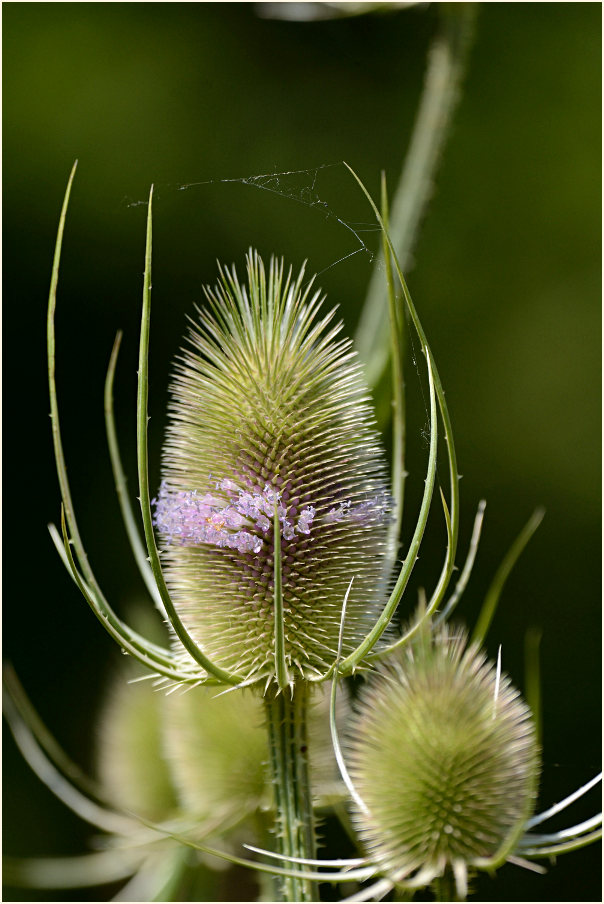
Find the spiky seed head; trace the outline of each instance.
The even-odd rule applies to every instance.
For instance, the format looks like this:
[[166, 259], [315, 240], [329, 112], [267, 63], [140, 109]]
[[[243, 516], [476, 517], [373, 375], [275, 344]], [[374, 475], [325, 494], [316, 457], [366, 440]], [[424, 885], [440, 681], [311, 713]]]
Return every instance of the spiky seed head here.
[[475, 646], [468, 646], [465, 634], [444, 629], [432, 639], [423, 634], [417, 643], [409, 645], [396, 661], [387, 665], [367, 684], [349, 731], [349, 768], [353, 783], [368, 811], [357, 810], [355, 817], [363, 843], [387, 874], [401, 878], [421, 870], [426, 884], [451, 867], [462, 887], [471, 868], [483, 858], [491, 858], [517, 836], [533, 808], [539, 767], [538, 748], [529, 709], [504, 674], [498, 677], [496, 669]]
[[[147, 681], [131, 681], [141, 675], [138, 669], [130, 667], [118, 671], [109, 684], [97, 724], [96, 771], [101, 785], [114, 803], [152, 820], [165, 819], [179, 811], [193, 818], [198, 837], [223, 831], [257, 816], [258, 810], [269, 809], [273, 800], [267, 765], [268, 757], [264, 707], [261, 698], [248, 690], [217, 695], [215, 688], [201, 687], [167, 695]], [[315, 797], [321, 800], [344, 794], [332, 753], [329, 725], [329, 695], [320, 687], [312, 696], [308, 723], [309, 757]], [[343, 727], [350, 713], [345, 694], [340, 694], [337, 721]]]
[[166, 818], [178, 808], [178, 799], [168, 764], [163, 754], [163, 722], [161, 708], [162, 698], [148, 682], [127, 683], [139, 670], [121, 669], [113, 678], [107, 690], [96, 727], [96, 771], [101, 785], [118, 807], [124, 807], [149, 819], [158, 820]]
[[[272, 806], [272, 790], [269, 780], [267, 738], [265, 724], [266, 715], [261, 697], [248, 689], [216, 695], [216, 689], [200, 687], [181, 694], [172, 694], [162, 699], [163, 747], [182, 807], [203, 824], [225, 825], [255, 815], [258, 811]], [[315, 796], [331, 795], [342, 790], [338, 782], [332, 753], [328, 710], [330, 696], [318, 688], [312, 697], [308, 725], [309, 748], [308, 752]], [[339, 721], [349, 709], [342, 694]]]
[[[179, 811], [194, 818], [197, 836], [203, 837], [252, 817], [261, 806], [270, 803], [270, 788], [266, 783], [266, 734], [263, 728], [263, 710], [260, 698], [248, 692], [217, 695], [214, 688], [195, 688], [179, 694], [165, 694], [147, 681], [130, 681], [135, 675], [140, 678], [139, 669], [120, 669], [109, 685], [98, 722], [96, 753], [100, 783], [115, 803], [150, 819], [164, 819]], [[329, 732], [326, 728], [323, 732], [325, 747]]]
[[249, 691], [228, 693], [217, 696], [215, 689], [199, 687], [182, 694], [173, 694], [161, 700], [164, 730], [164, 748], [183, 808], [203, 824], [225, 825], [253, 815], [260, 807], [270, 804], [270, 790], [266, 782], [267, 753], [261, 701]]
[[280, 526], [286, 662], [291, 677], [313, 679], [323, 674], [335, 659], [342, 602], [351, 577], [355, 578], [347, 609], [344, 653], [352, 651], [370, 629], [385, 600], [381, 574], [390, 507], [384, 456], [379, 446], [367, 389], [348, 340], [337, 339], [341, 326], [333, 323], [334, 312], [321, 312], [322, 297], [304, 278], [304, 268], [295, 279], [273, 258], [267, 273], [257, 252], [247, 257], [247, 285], [240, 283], [235, 269], [220, 271], [220, 283], [206, 293], [208, 303], [190, 329], [189, 344], [176, 363], [163, 459], [163, 480], [155, 505], [155, 522], [163, 542], [162, 554], [168, 586], [178, 613], [195, 641], [214, 663], [246, 677], [269, 679], [274, 675], [274, 517], [276, 508]]

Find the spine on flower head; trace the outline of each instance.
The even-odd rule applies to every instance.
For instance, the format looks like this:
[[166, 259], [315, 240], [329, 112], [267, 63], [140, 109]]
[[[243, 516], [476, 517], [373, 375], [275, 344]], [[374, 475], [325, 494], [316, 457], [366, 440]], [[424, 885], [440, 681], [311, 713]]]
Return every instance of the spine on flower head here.
[[220, 270], [220, 281], [213, 290], [206, 290], [207, 302], [190, 330], [188, 347], [181, 353], [175, 368], [163, 460], [163, 479], [154, 504], [155, 524], [160, 536], [167, 583], [178, 612], [193, 638], [216, 664], [252, 678], [271, 678], [274, 670], [274, 519], [276, 511], [280, 529], [286, 660], [292, 676], [311, 678], [324, 674], [335, 659], [342, 602], [351, 578], [356, 578], [348, 601], [344, 653], [360, 644], [385, 602], [381, 574], [392, 504], [387, 485], [385, 460], [377, 438], [368, 393], [349, 341], [337, 338], [342, 326], [333, 323], [334, 312], [323, 312], [321, 298], [301, 271], [296, 278], [284, 274], [283, 263], [272, 260], [267, 273], [257, 253], [249, 252], [246, 284], [241, 284], [235, 270]]

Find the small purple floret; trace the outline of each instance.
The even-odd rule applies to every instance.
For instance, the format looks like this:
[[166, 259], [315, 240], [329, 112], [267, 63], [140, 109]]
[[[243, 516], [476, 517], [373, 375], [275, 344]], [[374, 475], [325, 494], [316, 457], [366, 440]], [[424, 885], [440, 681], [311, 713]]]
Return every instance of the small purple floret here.
[[294, 539], [296, 533], [309, 534], [316, 511], [311, 505], [302, 511], [296, 525], [287, 517], [288, 509], [280, 503], [281, 494], [267, 483], [261, 494], [242, 490], [232, 479], [226, 478], [215, 483], [216, 490], [225, 495], [201, 494], [196, 490], [190, 491], [185, 490], [169, 491], [164, 480], [153, 504], [155, 509], [154, 524], [170, 543], [188, 546], [207, 544], [257, 554], [263, 546], [262, 534], [266, 537], [272, 529], [275, 507], [281, 526], [282, 537], [288, 541]]
[[298, 520], [297, 529], [298, 532], [308, 535], [311, 531], [311, 526], [314, 519], [316, 510], [312, 505], [302, 510]]
[[381, 493], [363, 502], [353, 506], [350, 500], [340, 503], [337, 508], [333, 508], [325, 515], [323, 520], [328, 523], [353, 522], [363, 525], [382, 521], [392, 504], [392, 498], [386, 493]]

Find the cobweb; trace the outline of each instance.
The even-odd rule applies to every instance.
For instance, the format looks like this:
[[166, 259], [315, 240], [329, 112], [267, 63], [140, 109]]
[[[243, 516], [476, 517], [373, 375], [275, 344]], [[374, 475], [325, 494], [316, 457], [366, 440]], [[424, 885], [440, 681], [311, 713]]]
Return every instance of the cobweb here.
[[[378, 224], [351, 222], [338, 215], [320, 195], [317, 190], [317, 180], [321, 171], [344, 166], [340, 164], [325, 164], [304, 170], [294, 170], [217, 180], [222, 183], [237, 183], [249, 186], [275, 194], [309, 208], [313, 208], [327, 220], [333, 221], [350, 232], [356, 244], [351, 251], [333, 262], [318, 273], [317, 276], [361, 252], [367, 254], [373, 263], [374, 254], [361, 237], [360, 232], [379, 232]], [[185, 190], [202, 183], [188, 183], [177, 186], [179, 190]]]
[[[317, 271], [316, 275], [320, 275], [359, 254], [367, 255], [369, 262], [376, 263], [379, 257], [362, 236], [369, 233], [374, 236], [381, 231], [376, 222], [360, 222], [347, 219], [335, 210], [331, 204], [319, 193], [318, 182], [322, 173], [327, 170], [346, 170], [343, 162], [322, 164], [306, 169], [288, 170], [237, 177], [217, 178], [181, 183], [161, 183], [156, 186], [155, 196], [163, 191], [186, 191], [206, 186], [225, 184], [239, 184], [273, 194], [291, 202], [313, 209], [326, 221], [330, 221], [348, 232], [351, 238], [350, 250], [330, 263], [322, 269]], [[124, 202], [130, 207], [144, 206], [148, 201], [125, 198]]]
[[[179, 192], [187, 192], [219, 185], [238, 185], [265, 192], [291, 204], [300, 205], [345, 234], [344, 251], [331, 260], [328, 249], [324, 248], [329, 262], [318, 268], [313, 267], [313, 276], [319, 276], [357, 257], [364, 257], [369, 267], [377, 267], [383, 277], [384, 293], [386, 289], [385, 263], [379, 252], [381, 245], [381, 228], [375, 220], [360, 220], [347, 217], [342, 210], [346, 203], [343, 196], [351, 194], [348, 188], [338, 193], [340, 185], [354, 185], [354, 181], [344, 161], [324, 163], [302, 169], [283, 170], [235, 177], [220, 177], [177, 183], [155, 183], [154, 200]], [[426, 372], [406, 307], [405, 310], [408, 379], [411, 375], [418, 386], [423, 423], [416, 424], [415, 431], [423, 448], [428, 450], [430, 435], [430, 406]], [[147, 206], [148, 201], [125, 198], [124, 202], [127, 207]], [[355, 185], [351, 195], [357, 188], [359, 207], [368, 204], [360, 191]], [[437, 481], [441, 481], [441, 468], [437, 465]], [[336, 201], [330, 200], [336, 194]]]
[[[284, 200], [304, 207], [311, 210], [324, 221], [328, 222], [345, 231], [350, 240], [346, 251], [319, 269], [312, 269], [317, 277], [355, 257], [364, 255], [369, 265], [376, 267], [383, 274], [385, 287], [385, 265], [379, 253], [381, 229], [376, 221], [361, 221], [347, 217], [325, 198], [329, 191], [321, 177], [325, 174], [344, 176], [348, 180], [352, 179], [344, 161], [320, 164], [303, 169], [282, 170], [236, 177], [221, 177], [178, 183], [159, 183], [154, 186], [154, 198], [159, 198], [164, 193], [188, 191], [210, 186], [237, 184], [272, 194]], [[429, 434], [429, 407], [425, 392], [425, 380], [422, 374], [412, 329], [408, 329], [408, 345], [409, 360], [420, 381], [426, 417], [425, 427], [420, 431], [423, 438], [427, 427]], [[133, 200], [125, 197], [124, 202], [128, 207], [147, 206], [147, 200]], [[408, 313], [405, 309], [405, 317], [409, 326]]]

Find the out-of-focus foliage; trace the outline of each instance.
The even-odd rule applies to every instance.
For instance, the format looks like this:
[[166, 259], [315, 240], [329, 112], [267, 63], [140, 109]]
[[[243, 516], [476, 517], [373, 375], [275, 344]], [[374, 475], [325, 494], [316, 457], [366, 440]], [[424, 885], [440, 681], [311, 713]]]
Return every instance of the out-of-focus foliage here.
[[[157, 485], [169, 366], [202, 284], [213, 279], [216, 258], [239, 261], [250, 244], [299, 264], [305, 258], [353, 331], [370, 273], [370, 258], [362, 252], [332, 267], [359, 246], [354, 236], [321, 206], [304, 205], [317, 166], [346, 159], [377, 194], [379, 170], [384, 167], [394, 188], [422, 83], [426, 49], [435, 26], [435, 6], [355, 19], [305, 23], [261, 20], [251, 4], [6, 4], [4, 14], [5, 581], [5, 649], [44, 718], [75, 758], [87, 764], [110, 644], [66, 578], [46, 533], [46, 522], [58, 518], [58, 492], [52, 462], [44, 356], [45, 305], [58, 210], [71, 163], [80, 160], [63, 253], [58, 324], [59, 385], [67, 460], [87, 548], [105, 587], [117, 604], [141, 593], [113, 500], [102, 418], [102, 376], [117, 326], [126, 333], [117, 379], [117, 415], [128, 472], [133, 476], [136, 339], [142, 277], [145, 200], [150, 182], [156, 183], [150, 414], [152, 479]], [[408, 279], [441, 370], [453, 419], [462, 483], [462, 551], [468, 541], [475, 504], [484, 495], [488, 505], [481, 550], [460, 614], [474, 614], [502, 553], [536, 505], [545, 505], [547, 518], [512, 576], [489, 637], [503, 646], [504, 667], [522, 684], [522, 638], [528, 625], [543, 625], [544, 753], [543, 804], [558, 799], [591, 776], [598, 766], [600, 559], [600, 7], [596, 4], [540, 4], [485, 4], [480, 12], [466, 87]], [[5, 819], [11, 826], [10, 853], [51, 854], [82, 850], [87, 829], [49, 797], [6, 744]], [[476, 890], [479, 897], [532, 900], [595, 900], [600, 873], [595, 849], [564, 858], [546, 878], [509, 869]], [[357, 224], [371, 220], [363, 198], [342, 166], [318, 170], [314, 191], [340, 219]], [[410, 406], [408, 517], [411, 524], [426, 453], [421, 434], [427, 415], [413, 362], [407, 369]], [[415, 584], [435, 574], [444, 553], [444, 533], [437, 525], [426, 537]], [[269, 183], [269, 192], [238, 182], [205, 184], [179, 192], [178, 185], [295, 170], [308, 171]], [[377, 250], [379, 234], [362, 231], [363, 241]]]

